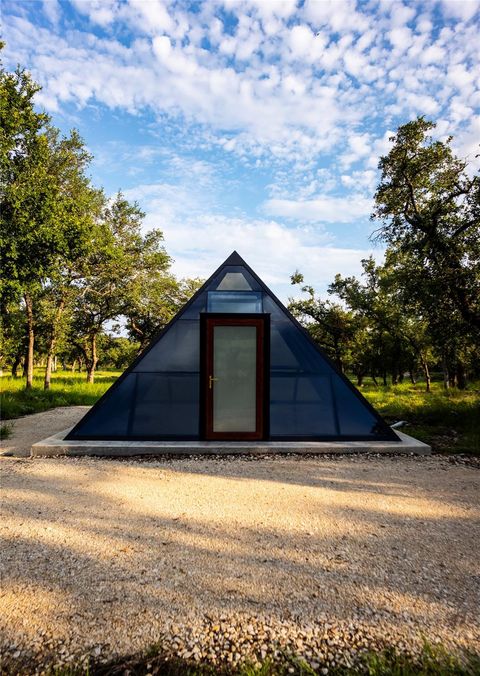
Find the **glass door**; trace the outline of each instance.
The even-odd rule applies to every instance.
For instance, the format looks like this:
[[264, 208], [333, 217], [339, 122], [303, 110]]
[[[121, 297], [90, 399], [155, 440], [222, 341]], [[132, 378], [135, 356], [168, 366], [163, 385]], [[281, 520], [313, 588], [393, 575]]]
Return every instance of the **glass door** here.
[[210, 439], [262, 439], [264, 431], [264, 370], [265, 366], [264, 353], [264, 320], [257, 315], [255, 318], [230, 317], [206, 317], [206, 338], [205, 342], [206, 356], [204, 374], [205, 412], [205, 438]]

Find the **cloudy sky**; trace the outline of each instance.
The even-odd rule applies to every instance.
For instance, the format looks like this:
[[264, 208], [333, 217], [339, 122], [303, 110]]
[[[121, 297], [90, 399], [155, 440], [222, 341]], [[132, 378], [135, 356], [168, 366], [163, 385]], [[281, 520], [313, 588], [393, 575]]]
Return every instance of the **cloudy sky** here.
[[439, 138], [454, 134], [457, 153], [474, 158], [480, 137], [480, 81], [479, 54], [480, 0], [403, 1], [397, 0], [230, 0], [193, 3], [155, 0], [3, 0], [3, 17], [7, 67], [24, 64], [44, 88], [37, 99], [61, 129], [78, 128], [95, 157], [91, 176], [111, 194], [121, 188], [129, 198], [137, 200], [147, 214], [145, 226], [162, 228], [168, 252], [175, 258], [174, 270], [180, 275], [207, 276], [235, 248], [284, 299], [293, 292], [288, 278], [298, 267], [309, 282], [323, 292], [335, 273], [358, 274], [360, 259], [372, 252], [380, 258], [383, 252], [368, 241], [373, 227], [369, 219], [379, 156], [389, 150], [388, 138], [399, 125], [422, 114], [437, 122]]

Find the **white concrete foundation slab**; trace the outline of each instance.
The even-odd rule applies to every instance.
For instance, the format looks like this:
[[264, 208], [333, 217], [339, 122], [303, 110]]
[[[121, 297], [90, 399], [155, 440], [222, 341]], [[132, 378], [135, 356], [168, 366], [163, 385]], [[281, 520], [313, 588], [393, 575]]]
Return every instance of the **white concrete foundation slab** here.
[[403, 433], [396, 431], [400, 441], [314, 441], [296, 442], [282, 441], [163, 441], [122, 441], [66, 440], [65, 437], [70, 430], [65, 430], [34, 444], [31, 449], [31, 456], [36, 457], [69, 456], [85, 456], [89, 455], [115, 457], [155, 455], [190, 455], [265, 454], [340, 454], [363, 453], [398, 454], [412, 454], [427, 455], [431, 453], [431, 447]]

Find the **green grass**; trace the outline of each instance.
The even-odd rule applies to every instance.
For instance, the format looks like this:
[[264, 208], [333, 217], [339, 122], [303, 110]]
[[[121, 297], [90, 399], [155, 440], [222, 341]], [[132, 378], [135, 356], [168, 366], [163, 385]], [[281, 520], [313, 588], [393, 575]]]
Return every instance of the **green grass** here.
[[35, 373], [33, 389], [25, 390], [25, 380], [21, 378], [12, 378], [4, 375], [1, 379], [1, 407], [2, 419], [6, 420], [29, 414], [43, 411], [60, 406], [93, 405], [104, 392], [116, 379], [121, 372], [115, 371], [100, 371], [95, 374], [95, 382], [92, 384], [86, 383], [86, 373], [73, 373], [66, 371], [58, 371], [52, 375], [51, 387], [48, 391], [43, 389], [43, 372], [39, 370]]
[[[403, 419], [409, 424], [401, 430], [431, 445], [436, 452], [466, 453], [480, 456], [480, 382], [470, 383], [467, 390], [443, 390], [442, 383], [434, 382], [430, 393], [426, 393], [423, 382], [416, 385], [405, 383], [394, 386], [376, 386], [368, 380], [361, 391], [372, 404], [385, 418], [389, 424]], [[92, 405], [116, 379], [120, 371], [100, 371], [96, 373], [94, 384], [87, 384], [85, 373], [72, 373], [68, 371], [59, 371], [52, 375], [51, 390], [43, 391], [43, 373], [39, 369], [35, 376], [33, 389], [25, 391], [24, 378], [1, 377], [2, 393], [2, 419], [6, 420], [60, 406], [81, 405]]]
[[442, 383], [434, 382], [430, 393], [426, 393], [424, 384], [403, 383], [395, 386], [378, 386], [368, 383], [361, 389], [362, 393], [390, 424], [400, 420], [405, 420], [409, 424], [399, 429], [429, 444], [437, 452], [467, 453], [480, 456], [480, 382], [471, 383], [466, 390], [451, 389], [444, 391]]
[[0, 440], [4, 440], [8, 439], [12, 436], [13, 432], [13, 423], [2, 423], [4, 424], [0, 424]]
[[[98, 665], [92, 662], [86, 667], [64, 667], [51, 670], [48, 676], [118, 676], [126, 674], [130, 676], [143, 676], [147, 674], [156, 674], [166, 676], [285, 676], [292, 674], [299, 676], [314, 676], [322, 671], [312, 669], [307, 663], [292, 657], [285, 656], [281, 661], [274, 661], [268, 658], [259, 665], [243, 664], [237, 667], [217, 666], [204, 663], [198, 664], [175, 658], [168, 659], [160, 653], [149, 651], [149, 655], [132, 657], [106, 664]], [[328, 676], [477, 676], [480, 672], [480, 655], [465, 654], [462, 659], [455, 655], [449, 653], [441, 646], [434, 646], [426, 643], [419, 657], [414, 658], [390, 648], [379, 653], [369, 652], [361, 656], [356, 665], [349, 667], [338, 665], [328, 669]]]

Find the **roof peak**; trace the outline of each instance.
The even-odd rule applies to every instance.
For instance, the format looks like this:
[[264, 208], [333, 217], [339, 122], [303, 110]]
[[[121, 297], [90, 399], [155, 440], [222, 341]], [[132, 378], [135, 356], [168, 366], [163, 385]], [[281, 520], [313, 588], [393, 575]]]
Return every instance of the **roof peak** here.
[[246, 263], [238, 253], [235, 249], [228, 257], [224, 262], [223, 265], [230, 265], [234, 266], [239, 265], [245, 265]]

